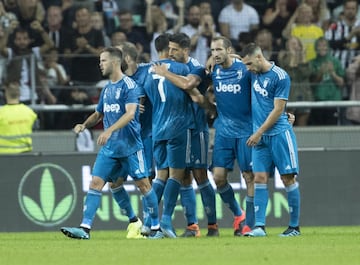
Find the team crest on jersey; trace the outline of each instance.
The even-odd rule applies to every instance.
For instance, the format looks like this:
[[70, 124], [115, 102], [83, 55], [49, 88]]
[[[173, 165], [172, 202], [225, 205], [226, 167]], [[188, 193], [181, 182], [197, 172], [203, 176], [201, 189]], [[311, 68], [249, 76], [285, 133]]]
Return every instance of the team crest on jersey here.
[[243, 74], [242, 70], [238, 70], [237, 73], [237, 79], [241, 79]]
[[263, 83], [263, 87], [266, 88], [270, 80], [269, 78], [266, 78]]
[[216, 71], [216, 77], [214, 78], [219, 79], [221, 78], [220, 75], [220, 68], [217, 68]]
[[115, 95], [115, 98], [118, 99], [120, 98], [121, 90], [121, 88], [117, 88]]

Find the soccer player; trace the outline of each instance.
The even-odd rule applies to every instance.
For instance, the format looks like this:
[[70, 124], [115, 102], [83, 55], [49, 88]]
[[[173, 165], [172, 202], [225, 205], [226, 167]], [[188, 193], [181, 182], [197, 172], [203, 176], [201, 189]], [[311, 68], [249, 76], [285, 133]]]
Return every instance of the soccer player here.
[[92, 172], [93, 177], [90, 183], [90, 187], [86, 197], [84, 208], [83, 217], [80, 227], [62, 227], [61, 230], [67, 237], [82, 239], [90, 239], [90, 232], [95, 214], [99, 206], [101, 198], [101, 190], [107, 182], [111, 182], [111, 191], [114, 198], [129, 218], [130, 222], [128, 230], [127, 238], [143, 238], [140, 232], [142, 225], [141, 220], [135, 215], [131, 206], [127, 192], [122, 185], [129, 174], [134, 180], [137, 186], [143, 195], [149, 212], [151, 216], [152, 224], [151, 228], [155, 231], [154, 238], [158, 238], [158, 233], [160, 227], [158, 215], [158, 204], [155, 192], [153, 190], [147, 177], [147, 168], [144, 158], [143, 146], [141, 141], [140, 132], [140, 124], [138, 120], [138, 114], [139, 92], [136, 83], [122, 72], [121, 67], [125, 66], [122, 53], [118, 48], [111, 47], [104, 50], [100, 55], [100, 68], [104, 76], [109, 76], [109, 81], [101, 92], [100, 98], [95, 112], [88, 117], [83, 124], [78, 124], [74, 127], [74, 131], [78, 133], [95, 125], [103, 119], [104, 130], [99, 136], [97, 140], [97, 144], [102, 145], [95, 162]]
[[[194, 118], [191, 106], [191, 99], [187, 94], [163, 77], [153, 72], [151, 67], [144, 87], [146, 95], [152, 103], [153, 111], [152, 132], [154, 148], [154, 154], [155, 164], [157, 168], [157, 176], [153, 183], [154, 190], [157, 183], [157, 179], [167, 180], [163, 191], [163, 210], [160, 224], [162, 232], [168, 237], [175, 239], [176, 235], [172, 227], [171, 220], [179, 192], [181, 184], [184, 178], [186, 165], [190, 160], [190, 151], [188, 135], [189, 129], [194, 128]], [[161, 59], [159, 63], [166, 64], [169, 70], [176, 74], [185, 76], [190, 72], [186, 65], [168, 59], [169, 42], [169, 38], [168, 34], [162, 34], [155, 41], [155, 46]]]
[[287, 73], [282, 69], [264, 58], [260, 47], [253, 43], [246, 45], [243, 51], [243, 62], [251, 73], [251, 93], [253, 125], [253, 134], [247, 139], [247, 145], [253, 148], [252, 152], [255, 187], [254, 201], [255, 213], [255, 226], [253, 230], [244, 234], [253, 237], [261, 237], [266, 236], [265, 228], [266, 222], [266, 211], [268, 200], [268, 192], [267, 183], [274, 164], [279, 171], [287, 193], [290, 217], [289, 226], [280, 236], [288, 237], [300, 235], [299, 223], [300, 207], [300, 196], [299, 185], [295, 177], [299, 171], [297, 148], [296, 138], [292, 126], [289, 124], [285, 109], [290, 90], [290, 79]]
[[[196, 103], [191, 104], [195, 115], [196, 127], [191, 131], [191, 163], [187, 166], [186, 177], [180, 190], [181, 200], [182, 205], [185, 210], [185, 214], [188, 222], [186, 230], [181, 236], [188, 237], [196, 237], [200, 236], [200, 231], [196, 214], [196, 204], [195, 193], [192, 187], [192, 178], [189, 170], [191, 170], [199, 188], [202, 200], [208, 220], [208, 231], [207, 236], [217, 236], [219, 235], [216, 217], [215, 196], [215, 192], [209, 181], [207, 174], [209, 131], [205, 109], [201, 107]], [[209, 83], [207, 79], [205, 68], [196, 59], [189, 56], [190, 48], [190, 39], [185, 33], [178, 33], [171, 36], [169, 42], [169, 58], [185, 64], [189, 67], [190, 72], [187, 76], [177, 75], [169, 71], [165, 64], [153, 66], [154, 72], [164, 77], [180, 88], [192, 95], [192, 90], [199, 89], [196, 93], [200, 93], [205, 96]]]
[[[211, 52], [212, 58], [215, 64], [211, 75], [216, 103], [217, 117], [214, 124], [215, 130], [215, 135], [212, 162], [213, 174], [217, 189], [223, 201], [230, 209], [234, 216], [233, 228], [235, 236], [240, 236], [249, 231], [254, 222], [253, 192], [253, 181], [251, 153], [251, 149], [246, 145], [246, 141], [252, 132], [252, 123], [250, 93], [250, 74], [247, 70], [245, 65], [238, 59], [232, 57], [232, 46], [230, 40], [224, 37], [214, 37], [211, 43]], [[245, 219], [245, 213], [240, 207], [239, 203], [236, 201], [233, 190], [227, 179], [228, 171], [233, 169], [235, 159], [237, 159], [242, 175], [245, 180], [247, 186], [246, 209], [246, 222]]]
[[[130, 42], [125, 42], [115, 47], [122, 50], [125, 55], [125, 60], [128, 66], [125, 72], [131, 78], [136, 82], [140, 89], [140, 103], [143, 107], [140, 116], [141, 132], [141, 136], [144, 147], [145, 159], [149, 169], [147, 175], [151, 183], [155, 175], [155, 167], [153, 157], [152, 124], [152, 107], [151, 103], [148, 98], [146, 98], [143, 86], [147, 77], [149, 68], [153, 64], [149, 63], [142, 63], [138, 64], [137, 62], [139, 54], [138, 50], [134, 44]], [[144, 235], [150, 235], [151, 231], [151, 219], [147, 210], [146, 204], [144, 199], [142, 199], [143, 209], [143, 213], [144, 223], [141, 232]], [[155, 193], [158, 193], [157, 189], [154, 189]], [[159, 203], [161, 197], [157, 199]]]

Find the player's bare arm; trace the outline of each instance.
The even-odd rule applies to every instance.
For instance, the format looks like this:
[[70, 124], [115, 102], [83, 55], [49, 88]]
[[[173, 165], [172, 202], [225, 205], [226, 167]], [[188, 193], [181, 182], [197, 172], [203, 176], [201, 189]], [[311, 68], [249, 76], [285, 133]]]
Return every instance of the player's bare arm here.
[[250, 146], [254, 146], [258, 144], [264, 132], [266, 131], [274, 125], [284, 111], [286, 104], [287, 101], [282, 99], [275, 99], [274, 102], [274, 107], [272, 111], [270, 113], [267, 118], [262, 125], [255, 133], [251, 135], [247, 141], [247, 145]]
[[100, 134], [97, 140], [97, 144], [100, 145], [105, 145], [108, 140], [113, 132], [120, 129], [124, 127], [134, 118], [139, 104], [133, 103], [130, 104], [126, 104], [126, 111], [115, 123]]

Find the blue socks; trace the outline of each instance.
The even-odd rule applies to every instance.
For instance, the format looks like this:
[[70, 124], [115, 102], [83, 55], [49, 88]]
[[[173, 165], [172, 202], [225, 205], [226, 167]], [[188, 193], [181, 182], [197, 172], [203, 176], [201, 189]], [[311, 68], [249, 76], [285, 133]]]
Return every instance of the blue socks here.
[[215, 197], [216, 195], [214, 190], [209, 181], [207, 181], [198, 185], [198, 187], [200, 191], [202, 201], [208, 221], [208, 224], [215, 224], [217, 223], [216, 210], [216, 201]]
[[285, 188], [285, 189], [287, 193], [289, 210], [290, 218], [289, 226], [293, 227], [297, 227], [299, 226], [300, 208], [300, 196], [299, 185], [296, 181], [295, 183]]
[[144, 194], [143, 196], [143, 200], [145, 201], [144, 205], [146, 205], [146, 210], [151, 219], [151, 227], [154, 228], [158, 228], [159, 226], [158, 207], [158, 203], [156, 195], [153, 189], [151, 188], [148, 193]]
[[123, 214], [127, 216], [128, 216], [129, 220], [130, 220], [136, 217], [136, 216], [131, 205], [129, 196], [123, 186], [119, 186], [119, 187], [112, 189], [111, 190], [113, 197], [120, 207]]
[[255, 222], [254, 204], [254, 197], [246, 196], [246, 222], [245, 220], [246, 225], [250, 227], [251, 229], [254, 226]]
[[164, 191], [163, 206], [162, 221], [169, 223], [170, 220], [171, 222], [171, 218], [175, 208], [180, 188], [181, 185], [179, 181], [174, 178], [170, 177], [167, 181]]
[[102, 195], [101, 191], [96, 190], [92, 189], [89, 189], [89, 190], [86, 197], [84, 205], [83, 217], [81, 225], [83, 227], [90, 229], [97, 210], [100, 204], [101, 196]]
[[220, 188], [218, 188], [218, 192], [223, 201], [230, 209], [233, 212], [234, 216], [241, 216], [242, 212], [238, 203], [235, 199], [234, 192], [232, 188], [229, 183], [226, 183], [226, 185]]
[[266, 211], [268, 202], [268, 198], [269, 194], [268, 191], [267, 184], [263, 184], [255, 183], [254, 185], [255, 191], [254, 200], [255, 220], [255, 226], [265, 226]]
[[181, 204], [184, 210], [184, 213], [187, 220], [187, 224], [188, 226], [192, 224], [197, 224], [198, 222], [196, 215], [196, 201], [195, 192], [192, 186], [192, 185], [188, 186], [182, 186], [180, 189], [180, 194]]
[[158, 204], [160, 202], [163, 195], [164, 190], [165, 186], [166, 183], [164, 181], [157, 178], [155, 178], [152, 183], [152, 187], [156, 194], [158, 200]]

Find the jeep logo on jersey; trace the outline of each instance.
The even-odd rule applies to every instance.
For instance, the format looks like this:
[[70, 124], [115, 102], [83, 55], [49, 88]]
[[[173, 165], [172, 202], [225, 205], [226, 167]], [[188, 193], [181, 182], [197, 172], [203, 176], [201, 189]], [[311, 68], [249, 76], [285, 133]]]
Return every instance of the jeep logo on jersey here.
[[104, 105], [104, 112], [114, 112], [118, 113], [120, 110], [120, 105], [118, 104], [110, 104], [110, 105], [106, 103]]
[[63, 168], [57, 165], [49, 163], [44, 163], [33, 167], [25, 173], [21, 180], [18, 191], [18, 199], [22, 211], [29, 220], [39, 225], [47, 227], [58, 225], [68, 219], [75, 207], [77, 197], [75, 184], [70, 174]]
[[222, 84], [220, 81], [218, 86], [216, 86], [216, 91], [219, 92], [228, 92], [236, 94], [241, 92], [241, 86], [238, 84]]
[[264, 97], [267, 97], [268, 95], [268, 94], [267, 90], [263, 89], [260, 85], [256, 79], [253, 85], [254, 89], [254, 90]]

